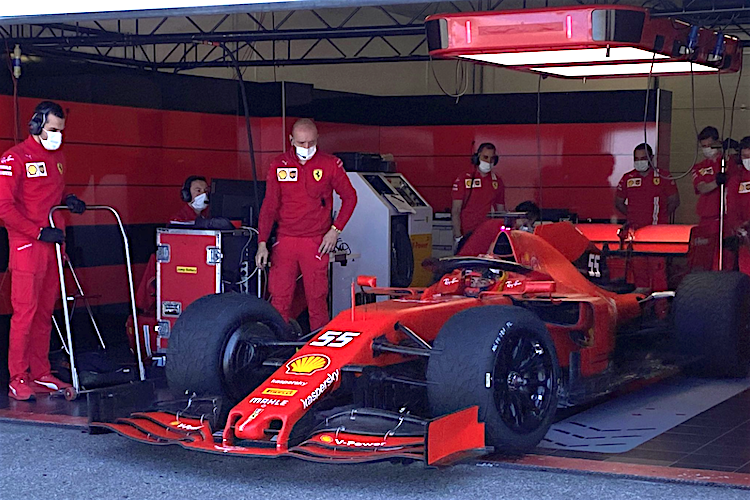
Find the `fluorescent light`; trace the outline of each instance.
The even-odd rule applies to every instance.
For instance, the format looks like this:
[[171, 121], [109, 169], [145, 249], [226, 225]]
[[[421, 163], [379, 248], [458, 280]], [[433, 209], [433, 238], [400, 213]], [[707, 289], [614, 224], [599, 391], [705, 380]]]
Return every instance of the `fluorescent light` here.
[[[653, 71], [651, 71], [651, 62], [581, 66], [555, 67], [539, 67], [529, 68], [533, 71], [566, 77], [622, 76], [643, 75], [648, 75], [650, 72], [655, 75], [679, 73], [691, 73], [691, 62], [687, 61], [668, 61], [653, 63]], [[697, 73], [700, 72], [714, 72], [719, 69], [700, 64], [692, 63], [692, 71]]]
[[462, 55], [458, 57], [489, 63], [510, 66], [535, 66], [551, 64], [563, 64], [597, 62], [639, 61], [666, 59], [668, 56], [633, 47], [611, 47], [608, 55], [606, 47], [601, 48], [575, 49], [501, 53]]

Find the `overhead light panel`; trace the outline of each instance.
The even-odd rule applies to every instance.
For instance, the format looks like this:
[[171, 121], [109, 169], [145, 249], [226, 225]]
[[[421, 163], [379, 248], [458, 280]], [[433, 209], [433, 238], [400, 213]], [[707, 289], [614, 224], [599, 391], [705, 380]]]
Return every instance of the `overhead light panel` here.
[[658, 54], [634, 47], [615, 47], [610, 49], [604, 48], [578, 49], [499, 53], [489, 54], [475, 54], [459, 55], [458, 57], [486, 63], [509, 66], [529, 66], [607, 62], [639, 61], [653, 59], [669, 59], [666, 55]]
[[737, 38], [686, 24], [680, 21], [666, 18], [651, 19], [647, 10], [639, 7], [608, 5], [589, 5], [569, 8], [528, 9], [497, 12], [463, 13], [430, 16], [425, 23], [430, 54], [434, 57], [467, 59], [480, 63], [504, 66], [519, 70], [570, 78], [593, 78], [700, 73], [735, 72], [740, 69], [742, 58], [741, 46]]
[[717, 73], [719, 69], [697, 64], [692, 64], [687, 61], [669, 61], [652, 64], [649, 62], [614, 64], [544, 67], [528, 68], [532, 71], [549, 74], [554, 76], [580, 78], [592, 78], [610, 76], [661, 76], [690, 73], [691, 69], [695, 73]]

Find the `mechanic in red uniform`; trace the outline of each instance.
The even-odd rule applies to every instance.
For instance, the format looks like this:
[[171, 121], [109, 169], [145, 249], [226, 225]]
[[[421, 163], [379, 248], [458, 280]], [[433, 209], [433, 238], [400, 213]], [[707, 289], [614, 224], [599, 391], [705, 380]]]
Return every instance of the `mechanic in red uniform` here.
[[692, 168], [692, 177], [694, 189], [698, 199], [696, 210], [699, 220], [699, 226], [715, 226], [718, 230], [718, 223], [720, 212], [720, 191], [719, 186], [726, 183], [726, 174], [721, 174], [721, 165], [722, 145], [719, 139], [719, 132], [715, 127], [707, 126], [699, 133], [697, 138], [705, 159], [697, 163]]
[[74, 213], [82, 213], [86, 208], [86, 204], [70, 193], [63, 201], [65, 185], [63, 177], [66, 163], [60, 148], [66, 115], [57, 103], [43, 101], [37, 106], [29, 124], [30, 137], [5, 152], [0, 159], [0, 217], [7, 228], [10, 249], [11, 299], [13, 314], [11, 319], [8, 360], [10, 378], [9, 396], [17, 400], [33, 399], [36, 393], [47, 393], [71, 387], [53, 376], [48, 358], [51, 328], [51, 317], [56, 301], [60, 297], [59, 278], [54, 244], [64, 244], [64, 236], [62, 221], [56, 223], [57, 228], [50, 227], [48, 217], [50, 209], [62, 202]]
[[502, 179], [491, 169], [498, 164], [498, 158], [494, 144], [490, 143], [481, 143], [471, 160], [473, 167], [456, 178], [452, 187], [452, 219], [454, 240], [458, 251], [461, 242], [484, 222], [488, 214], [495, 212], [501, 213], [505, 211], [505, 189]]
[[170, 223], [187, 223], [194, 222], [200, 217], [207, 219], [210, 217], [208, 207], [209, 202], [208, 195], [208, 184], [205, 177], [192, 175], [187, 178], [183, 184], [180, 193], [181, 198], [184, 203], [179, 212], [170, 218]]
[[[294, 124], [290, 138], [292, 147], [272, 161], [267, 175], [266, 194], [259, 216], [259, 244], [256, 256], [256, 265], [261, 268], [268, 263], [269, 251], [267, 244], [274, 223], [278, 223], [277, 240], [271, 250], [272, 267], [269, 278], [270, 302], [288, 322], [297, 278], [301, 271], [312, 331], [328, 323], [328, 253], [334, 250], [338, 237], [353, 213], [358, 199], [339, 158], [317, 151], [318, 131], [312, 120], [301, 119]], [[343, 203], [335, 221], [331, 221], [334, 189]]]
[[[737, 258], [740, 271], [750, 275], [750, 238], [747, 233], [750, 229], [750, 135], [740, 141], [739, 148], [742, 167], [732, 174], [727, 183], [727, 209], [726, 230], [729, 241], [727, 247], [732, 248], [737, 251]], [[731, 268], [734, 266], [726, 266]]]
[[[618, 183], [615, 199], [615, 208], [627, 216], [627, 227], [634, 230], [647, 225], [667, 224], [680, 203], [679, 194], [674, 181], [657, 175], [653, 167], [653, 150], [648, 144], [641, 143], [634, 150], [634, 169], [624, 175]], [[636, 258], [630, 259], [636, 287], [653, 291], [663, 291], [667, 289], [666, 262], [664, 258], [656, 257]]]
[[[726, 184], [728, 176], [734, 175], [738, 170], [738, 161], [736, 157], [737, 143], [729, 138], [722, 144], [719, 140], [719, 134], [717, 128], [709, 126], [704, 128], [698, 135], [698, 141], [705, 159], [693, 166], [692, 171], [692, 176], [695, 193], [699, 196], [696, 208], [699, 219], [698, 227], [694, 229], [693, 234], [694, 239], [709, 242], [701, 245], [702, 249], [700, 253], [694, 253], [693, 258], [701, 259], [700, 268], [718, 270], [718, 245], [721, 203], [721, 191], [720, 186]], [[725, 172], [721, 172], [721, 157], [726, 152]]]
[[[210, 219], [208, 204], [208, 185], [206, 177], [191, 175], [186, 179], [181, 188], [180, 195], [183, 204], [179, 211], [169, 219], [169, 224], [189, 225], [194, 224], [198, 218]], [[156, 303], [156, 255], [152, 254], [146, 266], [144, 273], [138, 286], [135, 295], [137, 308], [142, 311], [149, 312], [153, 311]], [[132, 328], [132, 317], [128, 321], [127, 327]]]

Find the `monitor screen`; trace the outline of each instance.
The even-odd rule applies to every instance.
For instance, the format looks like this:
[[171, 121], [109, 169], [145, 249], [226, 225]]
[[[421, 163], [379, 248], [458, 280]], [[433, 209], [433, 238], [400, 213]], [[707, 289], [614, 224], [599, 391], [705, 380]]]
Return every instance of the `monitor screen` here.
[[[253, 181], [230, 179], [212, 179], [210, 191], [210, 217], [222, 217], [232, 220], [241, 220], [244, 225], [256, 227], [259, 214], [255, 210]], [[264, 198], [266, 185], [265, 181], [258, 181], [257, 186], [259, 200], [257, 206], [261, 205]]]

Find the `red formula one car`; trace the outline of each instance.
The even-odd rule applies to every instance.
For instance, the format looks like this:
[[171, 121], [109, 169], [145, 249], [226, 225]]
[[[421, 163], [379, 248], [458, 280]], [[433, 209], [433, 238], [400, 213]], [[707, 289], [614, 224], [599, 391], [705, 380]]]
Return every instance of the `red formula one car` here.
[[[636, 294], [626, 289], [609, 290], [603, 271], [607, 257], [569, 222], [543, 226], [536, 234], [500, 229], [485, 255], [442, 259], [438, 282], [426, 289], [383, 289], [364, 276], [352, 288], [353, 299], [365, 303], [339, 314], [326, 327], [302, 339], [295, 339], [276, 311], [266, 302], [240, 294], [207, 295], [186, 308], [171, 333], [166, 368], [170, 388], [189, 397], [187, 402], [135, 415], [105, 426], [133, 439], [154, 444], [174, 444], [203, 451], [265, 457], [292, 456], [310, 460], [352, 462], [392, 459], [423, 460], [436, 466], [489, 451], [522, 453], [533, 449], [547, 432], [559, 407], [581, 404], [634, 380], [669, 374], [686, 362], [707, 375], [732, 376], [747, 373], [750, 350], [750, 277], [739, 273], [702, 273], [687, 275], [675, 293]], [[657, 314], [659, 301], [669, 301], [671, 314]], [[378, 295], [391, 296], [390, 300], [373, 300]]]

